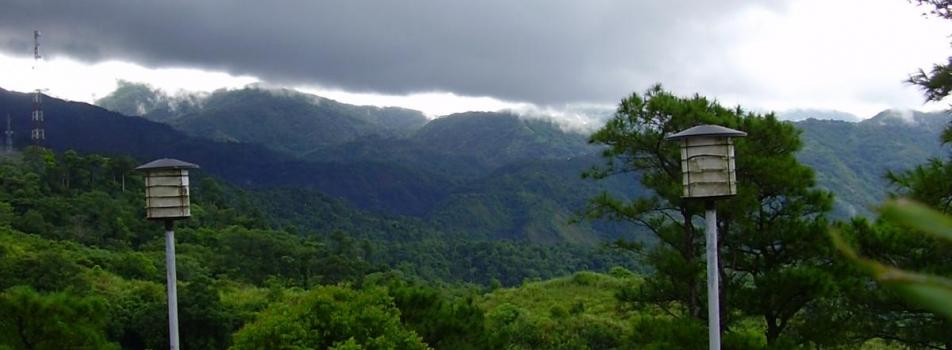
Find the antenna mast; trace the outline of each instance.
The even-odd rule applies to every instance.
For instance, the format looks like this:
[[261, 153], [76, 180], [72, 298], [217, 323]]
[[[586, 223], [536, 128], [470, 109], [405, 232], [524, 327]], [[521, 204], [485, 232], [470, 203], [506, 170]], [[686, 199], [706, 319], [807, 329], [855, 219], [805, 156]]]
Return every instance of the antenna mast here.
[[[35, 146], [42, 146], [45, 140], [44, 115], [42, 107], [42, 89], [38, 86], [34, 93], [33, 103], [32, 120], [33, 128], [31, 131], [31, 137], [32, 141]], [[39, 40], [41, 33], [37, 30], [33, 30], [34, 46], [34, 64], [33, 66], [34, 76], [39, 83], [39, 74], [37, 74], [37, 67], [40, 62], [41, 56], [39, 52]]]

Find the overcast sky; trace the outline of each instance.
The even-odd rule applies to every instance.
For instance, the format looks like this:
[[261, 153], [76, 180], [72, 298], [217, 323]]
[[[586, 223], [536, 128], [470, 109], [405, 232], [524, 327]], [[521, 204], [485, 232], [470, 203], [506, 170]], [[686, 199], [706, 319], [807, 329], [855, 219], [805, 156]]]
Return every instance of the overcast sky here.
[[[117, 79], [146, 82], [173, 92], [180, 89], [206, 91], [256, 82], [298, 88], [350, 103], [406, 106], [434, 115], [477, 109], [523, 108], [553, 112], [614, 105], [623, 97], [659, 82], [680, 95], [700, 93], [730, 104], [765, 110], [800, 108], [836, 109], [867, 117], [884, 108], [936, 109], [945, 105], [923, 106], [921, 92], [902, 82], [913, 70], [942, 61], [951, 54], [948, 21], [923, 18], [921, 9], [903, 0], [785, 0], [562, 1], [554, 0], [412, 1], [273, 1], [175, 0], [153, 1], [99, 0], [74, 1], [0, 0], [0, 88], [30, 90], [39, 82], [55, 96], [87, 102], [110, 93]], [[36, 75], [32, 71], [32, 29], [42, 30], [41, 50], [46, 58]]]

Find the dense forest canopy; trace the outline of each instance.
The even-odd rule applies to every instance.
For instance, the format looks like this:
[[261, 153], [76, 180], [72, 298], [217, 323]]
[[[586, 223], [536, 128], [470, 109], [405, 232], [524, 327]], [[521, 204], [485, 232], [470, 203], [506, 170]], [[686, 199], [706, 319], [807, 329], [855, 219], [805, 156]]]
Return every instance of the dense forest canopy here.
[[[263, 311], [297, 304], [309, 291], [318, 299], [325, 287], [329, 297], [353, 300], [355, 309], [367, 302], [383, 307], [378, 312], [387, 314], [396, 333], [420, 343], [419, 333], [430, 344], [463, 340], [433, 340], [448, 336], [425, 327], [464, 327], [451, 318], [412, 326], [392, 304], [403, 287], [415, 303], [435, 303], [428, 312], [455, 314], [460, 307], [471, 309], [458, 317], [481, 323], [483, 311], [475, 304], [481, 291], [588, 270], [608, 271], [611, 266], [635, 266], [634, 256], [596, 246], [534, 245], [522, 241], [474, 240], [442, 233], [412, 220], [372, 215], [317, 194], [288, 191], [248, 192], [197, 172], [193, 181], [192, 218], [177, 225], [177, 252], [182, 339], [186, 348], [221, 348], [232, 344], [232, 334]], [[59, 154], [33, 147], [0, 160], [0, 235], [0, 307], [4, 308], [0, 329], [6, 345], [15, 348], [58, 348], [76, 346], [139, 348], [166, 347], [163, 247], [160, 224], [144, 221], [142, 177], [131, 170], [137, 163], [131, 158], [69, 152]], [[351, 338], [346, 333], [339, 338], [321, 340], [319, 344], [356, 345], [378, 344], [373, 338]], [[282, 212], [290, 202], [310, 202], [316, 207], [274, 219], [266, 213]], [[48, 328], [54, 316], [83, 327]], [[318, 214], [325, 215], [321, 230], [312, 230], [310, 222]], [[479, 345], [484, 339], [458, 330], [459, 335]], [[366, 319], [360, 317], [340, 325], [345, 331]], [[366, 288], [370, 275], [390, 276]], [[248, 344], [255, 336], [247, 335], [234, 345]], [[384, 326], [372, 323], [364, 325], [375, 331]], [[422, 301], [415, 299], [420, 292], [427, 297]]]

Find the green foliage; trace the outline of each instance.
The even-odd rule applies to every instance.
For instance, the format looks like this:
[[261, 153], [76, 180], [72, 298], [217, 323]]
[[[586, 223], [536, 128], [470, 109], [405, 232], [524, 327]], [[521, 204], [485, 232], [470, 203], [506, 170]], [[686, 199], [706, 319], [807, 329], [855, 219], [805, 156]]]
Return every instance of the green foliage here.
[[[180, 331], [183, 346], [193, 349], [218, 349], [232, 346], [232, 335], [264, 310], [321, 288], [320, 284], [352, 283], [365, 288], [352, 293], [374, 296], [373, 302], [358, 298], [355, 308], [376, 307], [397, 320], [395, 338], [341, 337], [335, 345], [344, 348], [407, 341], [406, 335], [417, 334], [411, 344], [425, 344], [446, 349], [491, 349], [491, 333], [476, 288], [430, 287], [433, 282], [448, 283], [477, 282], [516, 285], [526, 279], [555, 277], [580, 269], [606, 270], [615, 264], [634, 268], [632, 256], [596, 247], [566, 244], [534, 245], [528, 242], [470, 240], [435, 230], [418, 220], [387, 216], [361, 211], [323, 196], [280, 191], [263, 194], [246, 192], [197, 172], [192, 185], [193, 217], [176, 226]], [[73, 153], [58, 155], [42, 149], [29, 149], [21, 160], [0, 161], [0, 205], [0, 217], [7, 214], [9, 225], [0, 225], [0, 290], [29, 286], [43, 295], [60, 293], [102, 301], [101, 306], [91, 312], [91, 326], [101, 331], [105, 340], [125, 348], [167, 348], [167, 338], [163, 238], [160, 227], [143, 219], [141, 206], [142, 178], [129, 172], [134, 161]], [[269, 203], [310, 202], [316, 204], [274, 221], [287, 229], [274, 229]], [[407, 280], [365, 280], [366, 275], [392, 268], [405, 273]], [[582, 301], [562, 307], [570, 318], [590, 312], [591, 305]], [[297, 221], [314, 214], [325, 224], [320, 230], [310, 230], [306, 221]]]
[[638, 187], [631, 179], [620, 178], [598, 183], [579, 179], [578, 172], [597, 163], [598, 159], [592, 155], [567, 159], [525, 162], [500, 168], [482, 179], [472, 182], [456, 191], [440, 204], [429, 216], [436, 225], [446, 231], [471, 237], [485, 237], [491, 239], [525, 239], [533, 242], [550, 244], [563, 242], [590, 245], [624, 236], [634, 240], [644, 240], [644, 231], [633, 225], [601, 221], [595, 222], [579, 221], [573, 222], [579, 209], [585, 206], [587, 199], [603, 191], [616, 192], [628, 191], [635, 192]]
[[72, 240], [89, 245], [117, 247], [129, 244], [139, 244], [141, 237], [134, 236], [133, 232], [146, 226], [141, 217], [143, 211], [140, 204], [132, 207], [132, 203], [140, 203], [141, 183], [125, 188], [126, 178], [131, 177], [131, 161], [125, 158], [106, 158], [96, 155], [84, 157], [74, 152], [66, 152], [58, 159], [49, 151], [37, 148], [25, 150], [22, 167], [12, 162], [0, 162], [0, 176], [3, 180], [1, 184], [0, 199], [12, 205], [15, 219], [13, 227], [21, 231], [39, 234], [49, 238]]
[[0, 293], [0, 344], [15, 349], [56, 349], [77, 348], [100, 349], [119, 349], [116, 345], [107, 340], [105, 332], [106, 320], [104, 316], [105, 302], [101, 299], [93, 297], [81, 297], [73, 294], [61, 292], [49, 294], [41, 294], [28, 287], [12, 287]]
[[233, 349], [273, 349], [336, 348], [343, 349], [359, 348], [364, 349], [426, 349], [427, 347], [414, 332], [403, 327], [400, 323], [399, 312], [383, 290], [356, 291], [346, 287], [329, 286], [316, 288], [273, 305], [259, 314], [256, 320], [248, 324], [235, 335]]
[[[935, 64], [928, 73], [921, 69], [911, 75], [907, 81], [920, 87], [923, 91], [927, 101], [941, 101], [952, 92], [952, 57], [949, 56], [947, 64]], [[920, 6], [926, 5], [929, 9], [927, 13], [947, 20], [952, 19], [952, 2], [945, 0], [909, 0]]]
[[345, 235], [340, 234], [332, 236], [339, 241], [334, 250], [328, 249], [323, 242], [313, 239], [306, 239], [280, 231], [257, 229], [249, 229], [237, 226], [232, 226], [220, 230], [202, 229], [193, 232], [187, 231], [183, 232], [183, 243], [196, 243], [199, 247], [210, 247], [212, 257], [204, 262], [211, 273], [229, 276], [230, 279], [259, 285], [274, 277], [279, 277], [289, 284], [306, 287], [319, 283], [332, 283], [355, 280], [372, 269], [369, 264], [357, 255], [347, 245], [352, 241]]
[[[853, 333], [859, 339], [879, 338], [889, 343], [896, 343], [914, 347], [940, 347], [952, 341], [947, 330], [952, 324], [949, 320], [916, 304], [909, 304], [909, 298], [918, 299], [920, 291], [931, 293], [932, 278], [925, 278], [905, 271], [916, 271], [920, 273], [944, 276], [952, 275], [952, 263], [947, 252], [952, 248], [952, 244], [932, 237], [913, 234], [918, 231], [919, 223], [909, 221], [922, 219], [914, 214], [902, 214], [906, 209], [895, 207], [899, 204], [889, 204], [891, 214], [882, 216], [874, 224], [863, 220], [855, 220], [834, 230], [834, 243], [856, 264], [850, 270], [849, 278], [843, 281], [844, 299], [830, 306], [840, 310], [836, 318], [850, 322], [832, 326], [842, 332]], [[884, 288], [879, 287], [871, 281], [879, 278]], [[923, 282], [925, 288], [909, 287]], [[914, 207], [913, 212], [923, 210]], [[908, 280], [915, 283], [903, 283]]]
[[900, 172], [890, 172], [886, 176], [898, 191], [896, 195], [900, 195], [912, 198], [946, 213], [952, 212], [952, 161], [944, 161], [933, 158], [924, 164], [918, 165], [911, 169]]
[[456, 290], [448, 288], [436, 288], [423, 283], [406, 280], [401, 274], [392, 272], [383, 274], [372, 274], [365, 279], [364, 289], [384, 287], [400, 311], [401, 322], [421, 336], [428, 345], [438, 349], [481, 349], [487, 347], [489, 331], [485, 328], [485, 318], [483, 309], [478, 305], [474, 290], [468, 289]]
[[571, 276], [540, 282], [529, 282], [518, 288], [496, 290], [484, 297], [482, 304], [486, 311], [486, 321], [491, 348], [536, 349], [610, 349], [623, 347], [623, 337], [632, 332], [625, 320], [632, 315], [623, 310], [614, 295], [623, 286], [636, 280], [629, 277], [622, 278], [588, 272], [578, 272]]
[[[122, 289], [101, 291], [109, 300], [108, 320], [110, 320], [109, 327], [111, 338], [119, 342], [123, 348], [151, 348], [155, 349], [168, 347], [166, 290], [163, 284], [139, 281], [123, 283], [116, 283], [121, 281], [112, 280], [111, 284], [121, 284], [112, 287]], [[188, 302], [188, 300], [180, 297], [181, 301]], [[190, 338], [185, 340], [190, 342]]]
[[[666, 316], [639, 315], [631, 320], [631, 331], [624, 337], [624, 344], [630, 349], [700, 349], [707, 348], [708, 342], [708, 330], [705, 324], [699, 320]], [[758, 324], [743, 324], [732, 328], [722, 335], [721, 340], [723, 349], [773, 349], [796, 348], [786, 339], [782, 339], [778, 342], [768, 346], [762, 331], [762, 326]], [[785, 341], [789, 344], [777, 344]]]
[[[952, 280], [932, 275], [910, 272], [862, 257], [837, 234], [834, 234], [834, 242], [842, 253], [865, 269], [880, 283], [893, 289], [910, 301], [932, 311], [952, 319]], [[952, 243], [952, 217], [947, 216], [922, 205], [906, 201], [895, 201], [886, 203], [882, 210], [883, 218], [916, 231], [929, 234]]]
[[566, 275], [579, 270], [605, 271], [613, 266], [625, 266], [634, 269], [637, 263], [633, 253], [600, 247], [591, 247], [567, 244], [546, 246], [517, 241], [490, 241], [447, 239], [428, 239], [417, 242], [390, 242], [385, 245], [386, 249], [379, 249], [385, 264], [408, 274], [432, 281], [459, 282], [467, 282], [489, 285], [494, 278], [505, 286], [517, 285], [530, 278], [545, 279]]
[[[402, 270], [433, 280], [487, 283], [493, 278], [504, 280], [506, 285], [518, 284], [526, 277], [547, 278], [566, 274], [578, 269], [604, 269], [616, 265], [633, 266], [630, 257], [592, 247], [564, 244], [541, 246], [519, 241], [480, 241], [455, 232], [450, 236], [416, 219], [386, 216], [356, 209], [313, 191], [269, 191], [261, 193], [245, 192], [199, 173], [193, 184], [193, 218], [179, 225], [180, 272], [186, 278], [193, 274], [223, 274], [232, 279], [259, 284], [274, 275], [299, 286], [355, 280], [366, 273], [400, 265]], [[142, 184], [139, 176], [130, 172], [132, 161], [122, 157], [108, 158], [71, 152], [60, 157], [48, 151], [33, 148], [24, 155], [24, 162], [0, 162], [0, 203], [10, 203], [13, 228], [52, 239], [66, 240], [109, 249], [161, 251], [161, 230], [144, 220], [141, 202]], [[119, 261], [109, 263], [112, 270], [125, 277], [161, 280], [159, 257], [133, 253], [116, 256]], [[64, 170], [67, 158], [75, 164], [105, 164], [106, 170], [116, 163], [117, 170], [100, 171], [101, 165], [73, 166], [73, 173], [96, 174], [91, 181], [70, 180], [67, 189]], [[278, 225], [288, 227], [288, 231], [268, 229]], [[70, 279], [53, 277], [52, 282], [64, 282]]]
[[75, 259], [68, 244], [52, 244], [37, 237], [18, 234], [8, 228], [0, 228], [0, 257], [0, 289], [4, 289], [19, 285], [27, 285], [38, 291], [45, 292], [58, 291], [68, 289], [82, 290], [89, 287], [88, 283], [83, 279], [81, 274], [82, 268]]
[[707, 328], [705, 324], [694, 319], [678, 318], [637, 318], [632, 323], [633, 330], [626, 343], [634, 345], [633, 348], [662, 350], [663, 349], [700, 349], [705, 348], [707, 341]]
[[936, 64], [927, 72], [921, 69], [911, 75], [907, 81], [920, 87], [925, 92], [927, 101], [940, 101], [952, 92], [952, 57], [946, 64]]
[[180, 334], [183, 348], [194, 349], [222, 349], [228, 345], [232, 334], [237, 328], [241, 321], [228, 309], [221, 303], [221, 297], [211, 278], [200, 276], [183, 285], [179, 297], [179, 318]]
[[[768, 344], [775, 344], [785, 333], [787, 327], [808, 305], [830, 294], [834, 278], [826, 268], [832, 263], [826, 254], [829, 248], [825, 240], [826, 214], [832, 206], [832, 194], [816, 189], [812, 170], [796, 161], [795, 154], [801, 147], [800, 132], [791, 124], [778, 121], [772, 114], [761, 115], [723, 107], [700, 96], [682, 98], [655, 86], [643, 94], [633, 94], [621, 102], [613, 119], [593, 135], [590, 142], [605, 145], [605, 164], [592, 169], [584, 175], [597, 180], [632, 172], [652, 194], [629, 201], [606, 193], [592, 199], [587, 209], [588, 216], [630, 221], [642, 225], [652, 232], [660, 244], [644, 252], [645, 262], [655, 270], [640, 288], [626, 290], [620, 294], [635, 305], [659, 307], [675, 316], [704, 320], [703, 233], [696, 223], [703, 220], [702, 202], [682, 199], [682, 184], [679, 145], [664, 138], [697, 124], [715, 124], [746, 131], [749, 136], [736, 140], [738, 194], [719, 203], [718, 230], [722, 238], [720, 252], [723, 262], [719, 267], [726, 293], [722, 304], [725, 310], [739, 310], [742, 314], [724, 313], [721, 318], [727, 329], [743, 317], [761, 317], [766, 325], [765, 335]], [[795, 342], [805, 344], [814, 340], [801, 338]]]

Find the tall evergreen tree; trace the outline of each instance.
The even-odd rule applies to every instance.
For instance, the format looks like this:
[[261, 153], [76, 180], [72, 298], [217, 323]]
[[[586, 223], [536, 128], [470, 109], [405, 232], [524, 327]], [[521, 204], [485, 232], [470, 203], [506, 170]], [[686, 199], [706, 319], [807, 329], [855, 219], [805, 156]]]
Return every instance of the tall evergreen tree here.
[[825, 237], [825, 213], [831, 209], [832, 194], [816, 189], [812, 170], [798, 162], [793, 155], [801, 147], [799, 132], [792, 124], [778, 121], [773, 114], [762, 115], [746, 112], [739, 108], [730, 109], [699, 96], [683, 98], [655, 86], [642, 94], [633, 94], [621, 102], [614, 118], [592, 136], [590, 142], [607, 146], [603, 154], [607, 162], [590, 170], [583, 176], [600, 179], [621, 174], [639, 176], [642, 185], [653, 192], [653, 196], [626, 200], [622, 194], [604, 193], [592, 199], [586, 216], [634, 221], [648, 228], [657, 239], [657, 244], [645, 251], [645, 261], [654, 271], [641, 287], [623, 294], [632, 302], [659, 306], [674, 316], [701, 321], [705, 319], [703, 237], [703, 202], [683, 199], [679, 144], [664, 140], [671, 134], [698, 124], [715, 124], [746, 131], [750, 137], [736, 140], [738, 195], [718, 202], [722, 285], [723, 326], [727, 331], [739, 317], [757, 317], [767, 324], [765, 336], [770, 345], [784, 340], [801, 344], [811, 340], [801, 334], [787, 331], [807, 305], [832, 291], [832, 277], [825, 267], [831, 264]]

